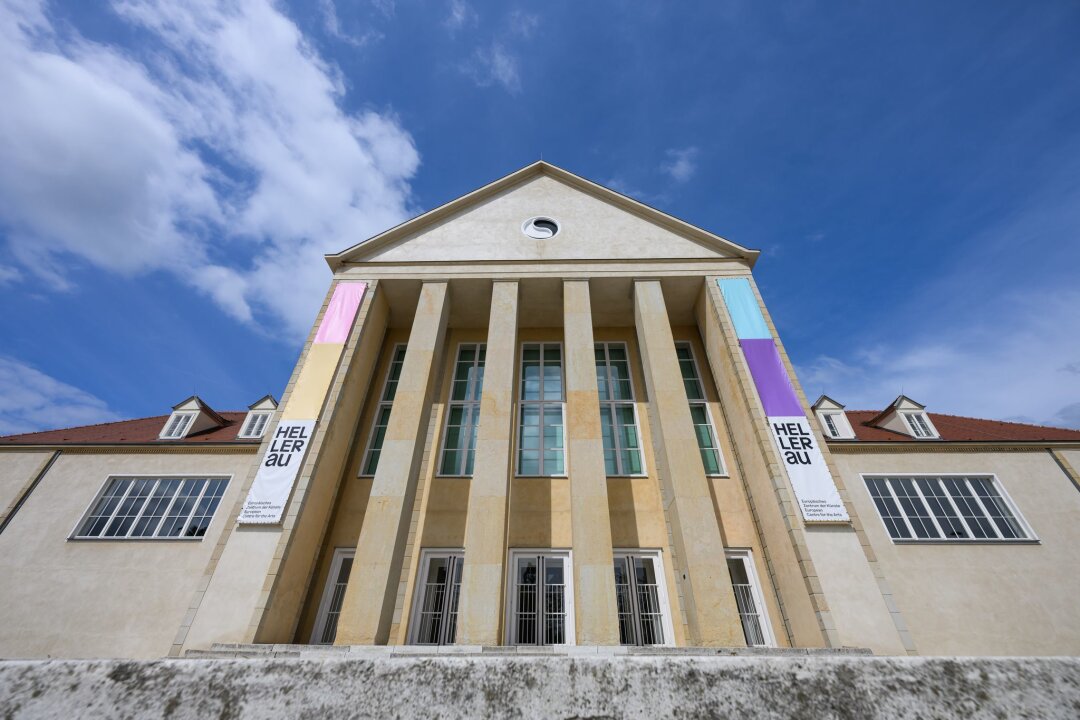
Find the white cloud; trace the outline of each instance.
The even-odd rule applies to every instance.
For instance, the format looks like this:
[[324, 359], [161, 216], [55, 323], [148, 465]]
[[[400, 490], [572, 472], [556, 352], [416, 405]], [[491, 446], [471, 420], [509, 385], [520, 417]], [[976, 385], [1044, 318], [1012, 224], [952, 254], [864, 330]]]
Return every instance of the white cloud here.
[[680, 149], [670, 149], [666, 151], [667, 161], [661, 165], [661, 170], [666, 173], [674, 180], [679, 183], [684, 183], [690, 180], [696, 172], [697, 167], [696, 160], [698, 153], [698, 147], [687, 147]]
[[349, 246], [410, 216], [410, 181], [420, 161], [412, 139], [392, 113], [367, 110], [348, 114], [342, 108], [343, 84], [336, 69], [322, 60], [293, 23], [268, 0], [166, 2], [162, 0], [117, 0], [113, 8], [131, 24], [151, 33], [158, 45], [141, 57], [136, 50], [103, 45], [53, 27], [36, 2], [0, 9], [0, 197], [0, 214], [14, 255], [26, 269], [61, 289], [71, 284], [63, 269], [73, 257], [113, 272], [129, 274], [158, 270], [171, 272], [212, 299], [237, 320], [248, 322], [264, 317], [275, 326], [283, 323], [291, 341], [306, 334], [329, 278], [322, 254]]
[[361, 35], [356, 35], [346, 32], [342, 27], [334, 0], [319, 0], [319, 6], [323, 16], [323, 26], [326, 33], [332, 37], [355, 47], [362, 47], [372, 42], [382, 39], [383, 34], [375, 30], [369, 30]]
[[507, 50], [501, 43], [496, 42], [487, 48], [477, 48], [470, 60], [461, 66], [461, 70], [475, 82], [479, 87], [488, 87], [494, 84], [498, 84], [512, 94], [518, 94], [521, 90], [518, 58]]
[[528, 13], [521, 10], [514, 10], [508, 17], [508, 23], [510, 28], [510, 32], [525, 38], [531, 37], [540, 24], [540, 16]]
[[15, 267], [8, 265], [0, 265], [0, 286], [16, 282], [22, 278], [22, 273]]
[[108, 408], [105, 402], [91, 394], [55, 379], [26, 364], [12, 358], [0, 356], [0, 436], [63, 427], [70, 427], [112, 421], [120, 418]]
[[853, 409], [882, 409], [901, 392], [935, 411], [989, 418], [1080, 427], [1080, 375], [1068, 371], [1080, 354], [1080, 290], [986, 299], [982, 317], [994, 318], [991, 325], [970, 314], [925, 318], [925, 330], [911, 335], [897, 331], [895, 339], [838, 356], [822, 355], [797, 370], [800, 379], [811, 400], [822, 392]]
[[478, 19], [477, 14], [470, 4], [464, 0], [449, 0], [449, 13], [443, 23], [452, 35], [466, 26], [475, 24]]

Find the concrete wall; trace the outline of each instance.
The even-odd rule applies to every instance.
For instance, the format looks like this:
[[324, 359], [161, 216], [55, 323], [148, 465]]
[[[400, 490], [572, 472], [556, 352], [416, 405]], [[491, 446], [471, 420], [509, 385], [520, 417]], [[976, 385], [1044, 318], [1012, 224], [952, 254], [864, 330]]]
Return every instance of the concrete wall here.
[[[947, 452], [940, 448], [899, 452], [865, 450], [832, 453], [879, 562], [921, 655], [1033, 655], [1080, 654], [1080, 615], [1076, 611], [1080, 588], [1080, 556], [1077, 552], [1077, 533], [1080, 528], [1080, 493], [1045, 449], [1022, 452]], [[893, 544], [872, 502], [860, 473], [883, 474], [955, 473], [994, 474], [1039, 539], [1039, 543], [968, 543]]]
[[[238, 499], [242, 482], [255, 456], [252, 448], [238, 453], [214, 453], [208, 449], [198, 453], [62, 453], [0, 537], [0, 657], [110, 657], [151, 658], [165, 656], [225, 524], [228, 508]], [[150, 475], [165, 474], [218, 475], [232, 478], [205, 537], [200, 540], [158, 540], [126, 541], [67, 540], [111, 475]]]
[[109, 718], [254, 718], [521, 717], [665, 718], [669, 717], [922, 719], [927, 718], [1075, 718], [1080, 704], [1080, 662], [1076, 659], [972, 659], [780, 657], [480, 658], [437, 657], [420, 659], [316, 660], [182, 660], [152, 662], [76, 662], [0, 663], [0, 709], [9, 720], [50, 717]]

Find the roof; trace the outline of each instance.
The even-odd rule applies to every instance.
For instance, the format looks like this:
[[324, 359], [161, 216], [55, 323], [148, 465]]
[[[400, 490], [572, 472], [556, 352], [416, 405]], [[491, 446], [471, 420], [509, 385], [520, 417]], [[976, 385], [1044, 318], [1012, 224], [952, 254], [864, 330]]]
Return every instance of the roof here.
[[[1080, 430], [1050, 427], [1020, 423], [981, 419], [938, 413], [926, 413], [939, 433], [941, 441], [966, 442], [1080, 442]], [[912, 442], [922, 443], [935, 442], [922, 439], [916, 439], [905, 434], [869, 425], [882, 412], [875, 410], [848, 410], [846, 415], [856, 435], [855, 441], [874, 442]], [[829, 443], [846, 442], [829, 439]]]
[[653, 222], [672, 231], [718, 250], [727, 252], [744, 259], [752, 268], [761, 252], [747, 248], [682, 220], [625, 195], [544, 161], [540, 160], [387, 230], [340, 252], [324, 255], [328, 264], [334, 272], [343, 264], [362, 254], [390, 244], [485, 200], [534, 176], [547, 175]]
[[106, 445], [151, 444], [166, 446], [220, 443], [252, 444], [258, 445], [262, 438], [238, 438], [247, 411], [227, 411], [218, 413], [225, 425], [190, 434], [182, 439], [164, 440], [158, 438], [169, 415], [165, 415], [84, 426], [0, 437], [0, 445], [73, 445], [96, 444]]

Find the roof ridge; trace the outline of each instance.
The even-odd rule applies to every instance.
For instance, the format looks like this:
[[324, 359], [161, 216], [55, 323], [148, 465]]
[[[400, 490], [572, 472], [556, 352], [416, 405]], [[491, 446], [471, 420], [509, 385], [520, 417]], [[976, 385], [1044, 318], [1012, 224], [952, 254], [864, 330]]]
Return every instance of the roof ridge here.
[[[1015, 421], [986, 418], [932, 411], [926, 411], [929, 415], [934, 416], [967, 420], [985, 423], [998, 423], [1008, 425], [1014, 425], [1051, 430], [1073, 432], [1080, 434], [1080, 428], [1075, 428], [1045, 425], [1045, 424], [1021, 422]], [[872, 413], [879, 414], [878, 410], [844, 410], [848, 413]]]

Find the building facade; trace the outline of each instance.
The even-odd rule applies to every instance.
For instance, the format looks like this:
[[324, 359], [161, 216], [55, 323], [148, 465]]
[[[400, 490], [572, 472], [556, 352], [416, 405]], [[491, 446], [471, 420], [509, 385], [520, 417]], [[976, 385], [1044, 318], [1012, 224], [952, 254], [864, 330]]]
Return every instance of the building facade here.
[[868, 648], [877, 654], [1080, 654], [1080, 558], [1080, 432], [935, 414], [905, 396], [878, 412], [849, 411], [828, 396], [807, 402], [751, 274], [758, 254], [541, 161], [327, 259], [334, 279], [280, 403], [268, 395], [241, 413], [219, 413], [195, 396], [160, 417], [0, 438], [0, 657], [162, 657], [223, 643], [378, 645], [650, 645], [723, 647]]

